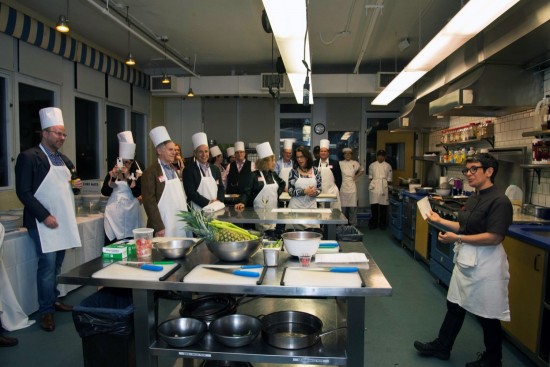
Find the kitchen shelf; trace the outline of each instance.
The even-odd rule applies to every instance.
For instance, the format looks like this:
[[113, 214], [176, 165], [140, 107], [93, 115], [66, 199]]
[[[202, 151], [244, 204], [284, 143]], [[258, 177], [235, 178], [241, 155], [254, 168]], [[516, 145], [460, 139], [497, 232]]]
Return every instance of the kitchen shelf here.
[[538, 184], [540, 184], [541, 172], [543, 170], [550, 170], [550, 164], [522, 164], [519, 166], [523, 169], [533, 169], [534, 171], [537, 175], [538, 180]]
[[414, 160], [420, 161], [435, 162], [437, 163], [439, 160], [439, 156], [414, 156], [413, 159]]
[[538, 137], [538, 138], [546, 136], [550, 136], [550, 130], [541, 130], [537, 131], [532, 131], [524, 132], [522, 133], [522, 137]]
[[457, 142], [442, 143], [436, 144], [436, 147], [443, 147], [447, 152], [449, 147], [457, 146], [461, 146], [465, 147], [470, 146], [476, 146], [485, 141], [487, 142], [494, 148], [495, 137], [493, 136], [490, 136], [482, 138], [465, 141]]

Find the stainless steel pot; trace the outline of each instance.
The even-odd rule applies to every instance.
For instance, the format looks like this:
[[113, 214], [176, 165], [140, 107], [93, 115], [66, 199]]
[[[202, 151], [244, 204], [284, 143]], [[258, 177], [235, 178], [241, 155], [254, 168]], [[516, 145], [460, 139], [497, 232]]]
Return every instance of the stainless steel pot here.
[[342, 327], [322, 332], [323, 324], [319, 318], [313, 315], [304, 312], [296, 311], [281, 311], [258, 317], [262, 320], [262, 337], [267, 343], [276, 348], [293, 350], [306, 348], [314, 345], [319, 341], [321, 336], [346, 327]]
[[538, 218], [550, 220], [550, 209], [549, 207], [535, 206], [533, 208], [533, 215]]
[[256, 339], [260, 332], [261, 328], [261, 321], [257, 318], [249, 315], [241, 314], [234, 314], [232, 315], [226, 315], [211, 322], [209, 326], [209, 330], [213, 337], [219, 342], [229, 347], [241, 347], [250, 344]]

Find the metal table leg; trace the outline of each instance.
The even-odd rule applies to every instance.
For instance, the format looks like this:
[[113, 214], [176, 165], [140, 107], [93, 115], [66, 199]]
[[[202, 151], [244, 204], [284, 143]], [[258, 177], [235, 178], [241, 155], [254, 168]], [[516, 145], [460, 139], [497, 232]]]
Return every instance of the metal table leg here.
[[135, 341], [136, 367], [158, 367], [158, 358], [152, 355], [149, 349], [156, 337], [156, 328], [158, 316], [158, 303], [154, 298], [154, 291], [150, 290], [136, 289], [132, 289], [134, 308], [134, 335]]
[[351, 367], [358, 366], [365, 366], [365, 356], [364, 352], [365, 346], [365, 297], [349, 297], [347, 300], [347, 347], [348, 357], [346, 365]]

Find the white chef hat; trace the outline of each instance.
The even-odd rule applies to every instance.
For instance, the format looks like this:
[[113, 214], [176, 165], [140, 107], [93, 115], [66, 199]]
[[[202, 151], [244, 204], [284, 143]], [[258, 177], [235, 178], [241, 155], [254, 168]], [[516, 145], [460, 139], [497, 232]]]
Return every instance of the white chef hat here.
[[134, 143], [133, 136], [131, 131], [124, 131], [119, 133], [118, 132], [117, 136], [119, 143]]
[[120, 142], [119, 145], [119, 158], [124, 159], [131, 159], [133, 160], [135, 156], [136, 144], [132, 143], [128, 143]]
[[343, 153], [350, 152], [351, 154], [352, 150], [352, 149], [348, 147], [346, 147], [342, 149], [342, 150]]
[[320, 142], [320, 148], [324, 148], [329, 149], [330, 143], [331, 142], [327, 139], [321, 139]]
[[198, 132], [200, 133], [195, 133], [192, 137], [192, 142], [194, 149], [196, 149], [200, 146], [203, 145], [207, 145], [208, 147], [208, 142], [207, 135], [203, 132]]
[[256, 149], [259, 159], [263, 159], [270, 156], [273, 156], [274, 154], [271, 147], [269, 142], [263, 142], [265, 143], [258, 144], [256, 147]]
[[243, 141], [238, 141], [234, 143], [234, 147], [235, 151], [245, 151], [245, 146]]
[[171, 139], [165, 127], [163, 126], [159, 126], [154, 128], [149, 132], [150, 139], [152, 140], [154, 146], [156, 147], [161, 144], [167, 141], [171, 141]]
[[286, 150], [292, 150], [292, 148], [294, 140], [292, 139], [285, 139], [283, 145], [283, 149]]
[[212, 157], [216, 157], [220, 155], [222, 155], [222, 153], [219, 147], [217, 145], [210, 148], [210, 156]]
[[41, 129], [43, 130], [48, 128], [54, 126], [64, 125], [63, 117], [62, 116], [62, 112], [59, 108], [53, 107], [44, 108], [39, 110], [39, 114], [41, 125]]
[[235, 155], [235, 151], [234, 147], [230, 147], [226, 149], [227, 156], [230, 157]]

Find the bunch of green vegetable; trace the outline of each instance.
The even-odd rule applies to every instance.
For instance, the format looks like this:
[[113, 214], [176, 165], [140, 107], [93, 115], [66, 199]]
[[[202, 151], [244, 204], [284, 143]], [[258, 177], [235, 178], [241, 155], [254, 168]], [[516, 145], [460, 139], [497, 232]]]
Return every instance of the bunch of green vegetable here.
[[253, 235], [244, 229], [231, 223], [214, 219], [207, 215], [206, 215], [200, 210], [199, 210], [190, 207], [188, 212], [181, 211], [178, 215], [186, 224], [184, 228], [185, 230], [189, 230], [208, 241], [225, 242], [245, 241], [258, 239], [258, 236]]

